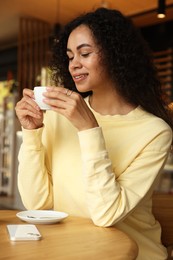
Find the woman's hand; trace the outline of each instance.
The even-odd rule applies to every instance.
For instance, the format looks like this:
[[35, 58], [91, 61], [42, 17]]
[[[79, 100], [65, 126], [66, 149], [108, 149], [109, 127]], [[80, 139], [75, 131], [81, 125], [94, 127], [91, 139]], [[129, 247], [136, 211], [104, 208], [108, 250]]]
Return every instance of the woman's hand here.
[[17, 103], [15, 108], [17, 116], [23, 128], [30, 130], [32, 129], [36, 129], [42, 127], [43, 123], [43, 111], [40, 110], [40, 109], [34, 100], [34, 95], [32, 90], [30, 89], [24, 89], [23, 91], [23, 95], [22, 99], [18, 102]]
[[85, 130], [91, 128], [98, 127], [98, 124], [93, 114], [80, 94], [77, 93], [63, 87], [47, 87], [47, 91], [43, 94], [45, 97], [44, 102], [50, 105], [54, 111], [55, 111], [66, 117], [79, 131]]

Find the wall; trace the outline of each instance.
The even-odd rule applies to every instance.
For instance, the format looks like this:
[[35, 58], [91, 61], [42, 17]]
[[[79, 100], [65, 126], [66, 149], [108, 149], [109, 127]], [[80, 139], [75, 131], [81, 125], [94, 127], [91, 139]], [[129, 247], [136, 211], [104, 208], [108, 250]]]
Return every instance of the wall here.
[[17, 77], [17, 46], [13, 47], [0, 51], [0, 81], [3, 81], [7, 79], [8, 73], [9, 71], [13, 73], [15, 80]]
[[173, 19], [172, 21], [166, 22], [151, 26], [143, 27], [141, 28], [141, 32], [146, 40], [150, 43], [149, 44], [153, 51], [157, 51], [164, 50], [168, 48], [173, 47]]

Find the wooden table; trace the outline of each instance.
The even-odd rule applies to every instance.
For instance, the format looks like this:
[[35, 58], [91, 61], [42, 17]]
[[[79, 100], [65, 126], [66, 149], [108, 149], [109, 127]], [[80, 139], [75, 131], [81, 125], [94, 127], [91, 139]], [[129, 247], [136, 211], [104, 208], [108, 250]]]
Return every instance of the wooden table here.
[[172, 245], [173, 247], [173, 194], [155, 193], [153, 197], [153, 212], [155, 216], [160, 223], [162, 227], [162, 241], [166, 247]]
[[26, 223], [17, 218], [16, 215], [17, 211], [13, 210], [0, 210], [0, 259], [27, 260], [27, 259], [36, 260], [40, 259], [43, 260], [57, 260], [61, 259], [68, 260], [103, 260], [101, 259], [108, 260], [112, 259], [119, 260], [129, 260], [136, 259], [138, 249], [136, 243], [123, 232], [113, 227], [107, 228], [97, 227], [88, 219], [70, 216], [61, 222], [56, 224], [46, 225], [40, 224], [36, 225], [40, 232], [43, 238], [39, 241], [10, 241], [8, 235], [6, 227], [7, 224], [26, 224]]

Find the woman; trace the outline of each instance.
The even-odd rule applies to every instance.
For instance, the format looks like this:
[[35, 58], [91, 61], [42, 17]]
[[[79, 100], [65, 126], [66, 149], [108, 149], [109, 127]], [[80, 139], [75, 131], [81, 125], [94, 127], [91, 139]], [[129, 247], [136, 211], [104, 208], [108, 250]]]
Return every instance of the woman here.
[[[63, 87], [47, 87], [44, 102], [51, 106], [51, 110], [44, 113], [39, 109], [34, 100], [33, 90], [23, 89], [23, 98], [16, 104], [16, 112], [23, 130], [23, 142], [19, 155], [19, 166], [18, 185], [24, 205], [29, 209], [52, 209], [68, 212], [69, 214], [91, 218], [96, 225], [107, 227], [114, 225], [129, 234], [137, 243], [139, 247], [139, 254], [138, 259], [166, 259], [166, 250], [160, 242], [160, 226], [152, 214], [152, 194], [168, 154], [172, 140], [172, 124], [167, 111], [161, 97], [161, 91], [147, 46], [129, 20], [117, 11], [102, 8], [80, 16], [66, 26], [55, 44], [52, 67], [53, 75], [56, 85], [62, 84]], [[26, 165], [31, 165], [27, 169]]]

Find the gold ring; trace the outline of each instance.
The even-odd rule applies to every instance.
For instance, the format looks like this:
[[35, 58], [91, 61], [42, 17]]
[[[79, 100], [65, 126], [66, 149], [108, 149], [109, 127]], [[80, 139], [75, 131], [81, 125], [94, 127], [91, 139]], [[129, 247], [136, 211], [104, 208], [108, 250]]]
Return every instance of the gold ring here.
[[67, 96], [71, 96], [73, 92], [72, 90], [67, 89], [66, 94]]

